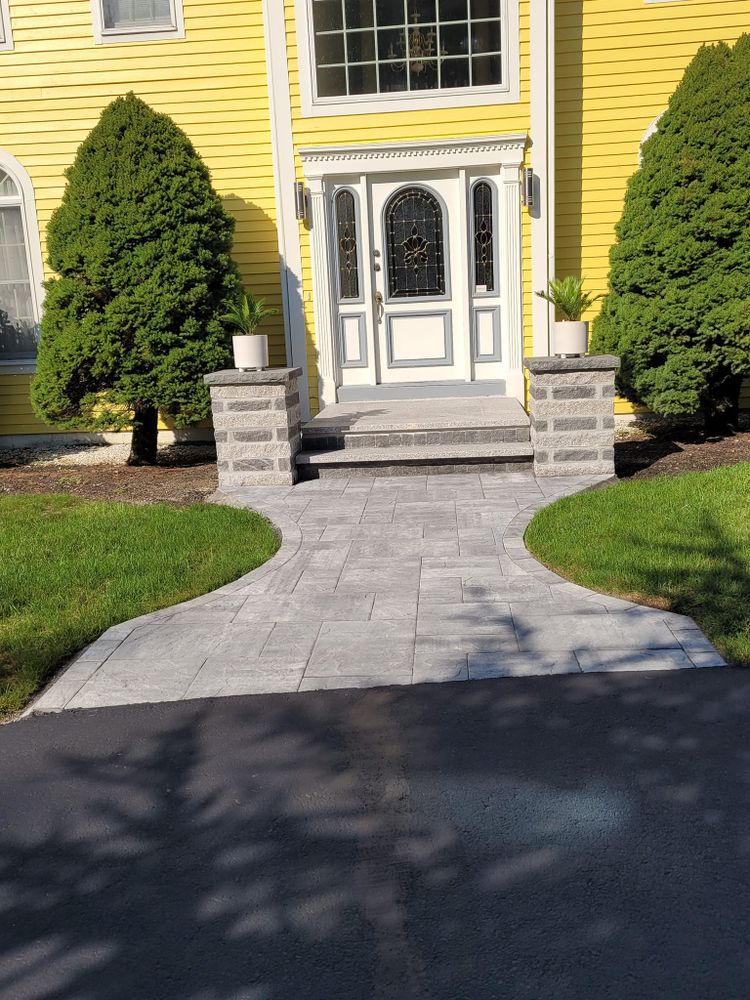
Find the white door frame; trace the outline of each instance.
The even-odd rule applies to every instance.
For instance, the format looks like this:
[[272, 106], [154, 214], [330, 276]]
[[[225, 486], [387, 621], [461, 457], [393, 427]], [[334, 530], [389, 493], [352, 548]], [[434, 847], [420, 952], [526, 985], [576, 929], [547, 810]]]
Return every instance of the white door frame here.
[[314, 304], [321, 405], [336, 403], [340, 375], [336, 330], [336, 305], [332, 280], [335, 274], [328, 202], [329, 184], [337, 178], [383, 173], [412, 172], [419, 175], [430, 170], [456, 170], [492, 166], [500, 166], [499, 197], [499, 234], [501, 282], [505, 291], [501, 305], [501, 325], [508, 355], [507, 394], [523, 400], [522, 355], [523, 351], [521, 223], [521, 196], [520, 171], [527, 143], [526, 133], [480, 138], [357, 145], [310, 147], [298, 150], [309, 187], [311, 209], [310, 230]]

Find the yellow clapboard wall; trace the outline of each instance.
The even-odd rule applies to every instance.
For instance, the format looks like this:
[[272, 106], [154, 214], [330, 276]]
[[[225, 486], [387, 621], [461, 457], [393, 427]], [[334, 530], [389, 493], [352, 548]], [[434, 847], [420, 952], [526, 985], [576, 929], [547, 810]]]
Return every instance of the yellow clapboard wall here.
[[[0, 98], [0, 147], [18, 157], [33, 181], [42, 241], [46, 225], [64, 190], [64, 170], [72, 161], [79, 146], [109, 102], [131, 89], [157, 110], [168, 113], [189, 136], [209, 168], [216, 189], [237, 221], [234, 250], [246, 287], [266, 299], [268, 305], [280, 308], [280, 283], [269, 110], [261, 0], [184, 0], [185, 39], [98, 45], [93, 41], [91, 0], [9, 0], [14, 50], [0, 52], [2, 91]], [[0, 434], [48, 433], [53, 430], [35, 419], [28, 400], [29, 375], [1, 374], [0, 379]], [[271, 364], [284, 364], [284, 337], [280, 315], [269, 321]]]
[[[750, 8], [746, 0], [678, 0], [647, 3], [643, 0], [556, 0], [556, 274], [582, 274], [593, 292], [604, 292], [607, 286], [609, 249], [614, 241], [614, 227], [621, 214], [627, 180], [637, 168], [640, 143], [647, 128], [664, 109], [688, 64], [702, 43], [731, 42], [750, 29]], [[630, 413], [634, 407], [619, 399], [615, 412]]]
[[[295, 151], [306, 146], [417, 140], [434, 140], [529, 131], [529, 0], [519, 0], [520, 48], [520, 102], [513, 104], [411, 111], [310, 117], [303, 117], [301, 103], [294, 0], [285, 0], [293, 137]], [[318, 408], [318, 383], [317, 379], [309, 235], [304, 227], [300, 226], [306, 323], [308, 332], [308, 356], [309, 388], [313, 412]], [[530, 274], [531, 258], [530, 223], [528, 212], [523, 212], [524, 320], [528, 352], [531, 352], [531, 295]], [[297, 156], [296, 165], [298, 179], [304, 178], [301, 164]]]

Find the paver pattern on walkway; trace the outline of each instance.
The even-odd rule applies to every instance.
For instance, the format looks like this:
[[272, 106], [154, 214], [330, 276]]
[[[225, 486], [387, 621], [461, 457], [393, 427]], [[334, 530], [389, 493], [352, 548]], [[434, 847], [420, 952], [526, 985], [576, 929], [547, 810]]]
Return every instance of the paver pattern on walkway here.
[[463, 680], [520, 675], [721, 666], [725, 662], [691, 619], [594, 593], [562, 579], [529, 556], [522, 535], [535, 511], [558, 497], [590, 487], [597, 479], [539, 479], [519, 473], [502, 475], [464, 474], [318, 480], [287, 488], [238, 489], [225, 497], [226, 502], [259, 510], [281, 528], [284, 543], [274, 559], [246, 577], [190, 602], [111, 628], [77, 658], [32, 707], [42, 711], [241, 694]]

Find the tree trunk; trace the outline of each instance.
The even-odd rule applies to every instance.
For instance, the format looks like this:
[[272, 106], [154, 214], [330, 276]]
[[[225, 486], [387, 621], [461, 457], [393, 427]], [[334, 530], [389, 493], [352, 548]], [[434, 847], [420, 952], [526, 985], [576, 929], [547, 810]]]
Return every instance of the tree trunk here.
[[127, 465], [136, 466], [155, 465], [157, 453], [158, 422], [158, 412], [156, 408], [148, 405], [138, 403], [135, 407], [131, 444], [131, 451], [127, 461]]
[[704, 415], [704, 425], [707, 436], [721, 436], [734, 433], [738, 427], [739, 413], [739, 400], [743, 377], [730, 374], [723, 382], [720, 390], [709, 400], [705, 401], [703, 409]]

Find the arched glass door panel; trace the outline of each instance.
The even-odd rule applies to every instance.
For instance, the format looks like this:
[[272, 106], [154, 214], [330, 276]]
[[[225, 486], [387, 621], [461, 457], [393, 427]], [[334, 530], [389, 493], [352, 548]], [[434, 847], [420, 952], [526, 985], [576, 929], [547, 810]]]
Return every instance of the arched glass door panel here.
[[388, 292], [390, 298], [440, 297], [446, 295], [446, 278], [443, 212], [438, 197], [423, 187], [411, 186], [397, 191], [386, 204], [384, 219], [387, 254]]

